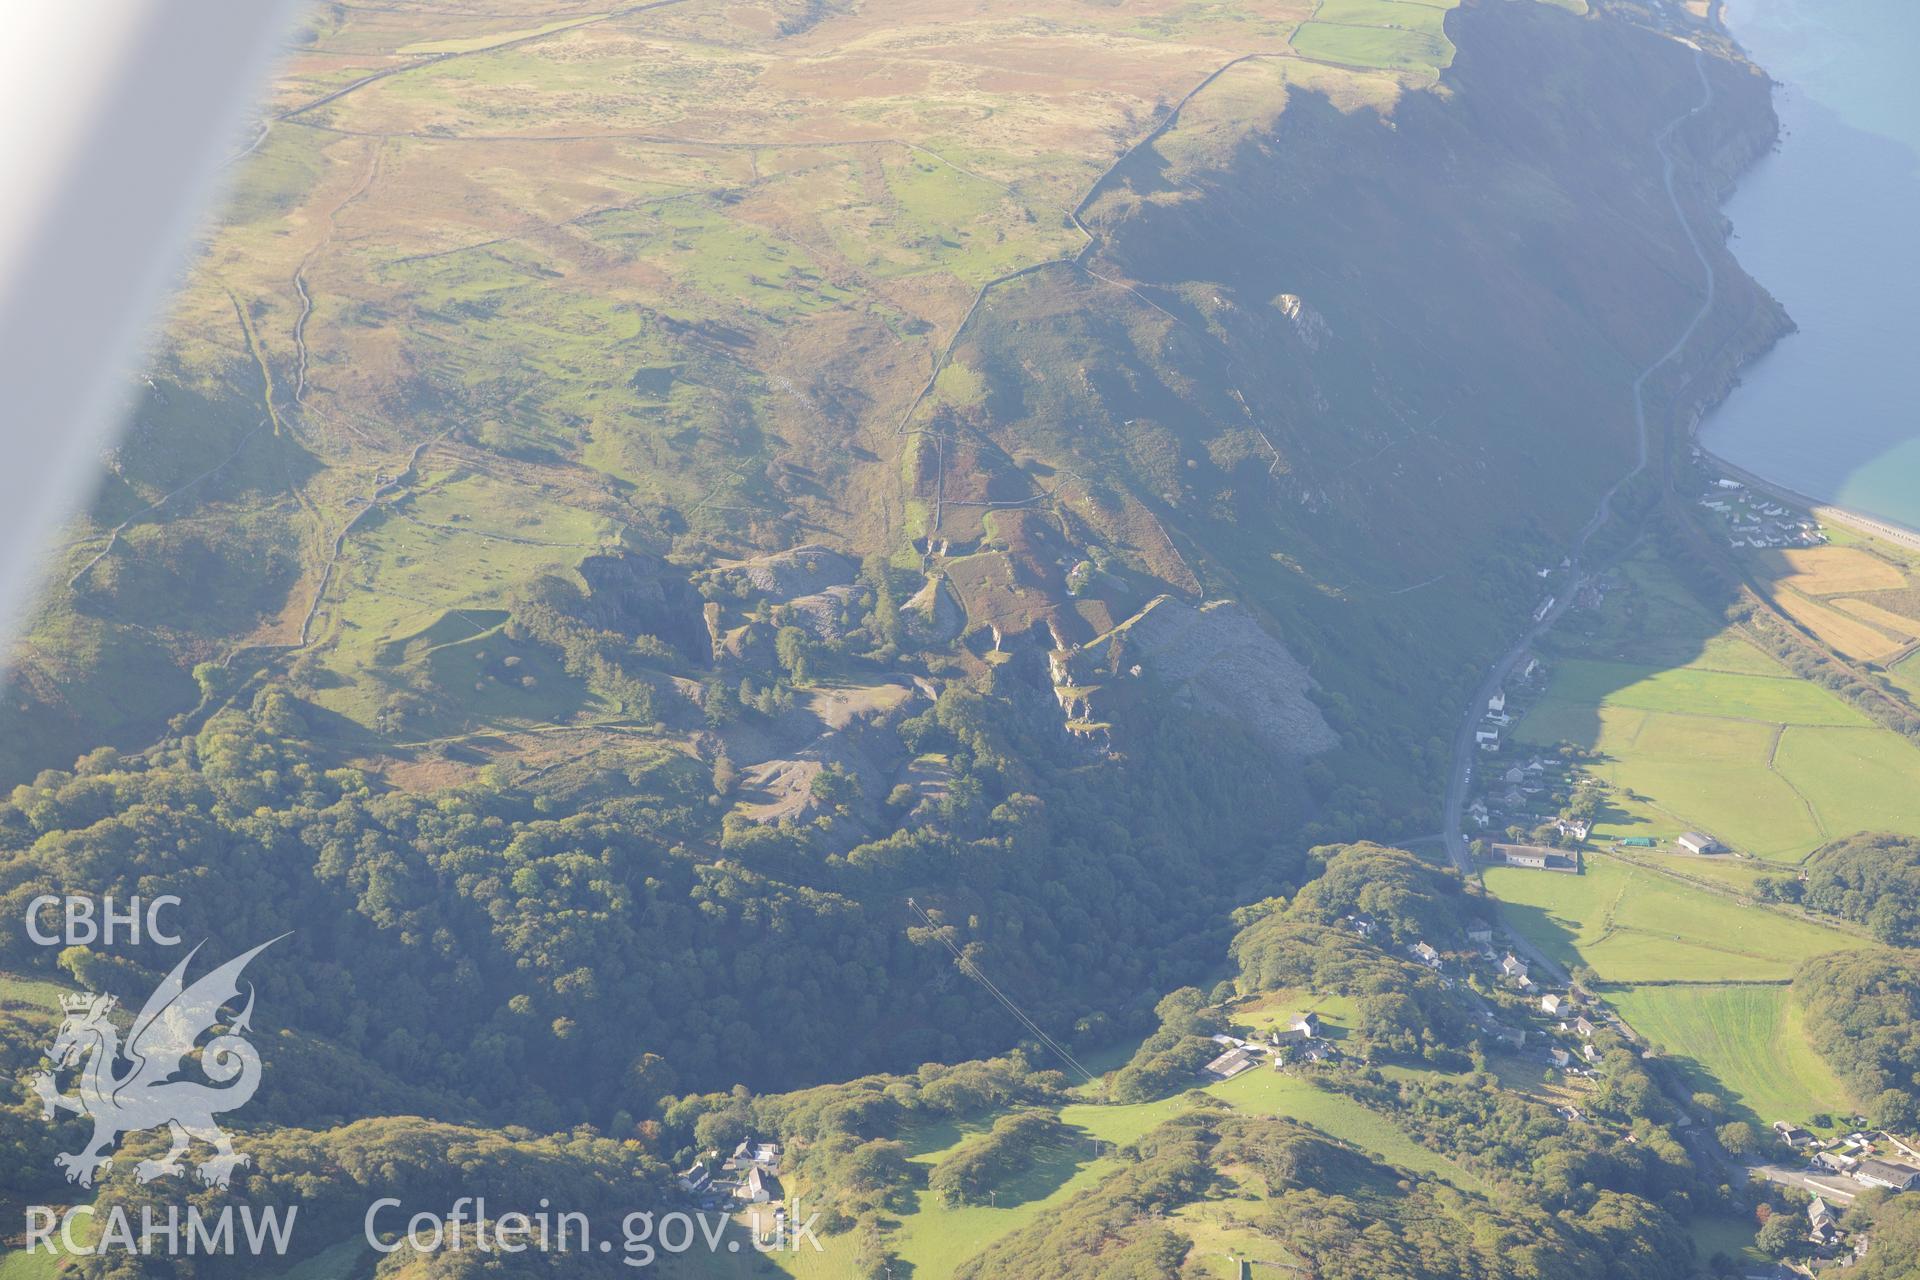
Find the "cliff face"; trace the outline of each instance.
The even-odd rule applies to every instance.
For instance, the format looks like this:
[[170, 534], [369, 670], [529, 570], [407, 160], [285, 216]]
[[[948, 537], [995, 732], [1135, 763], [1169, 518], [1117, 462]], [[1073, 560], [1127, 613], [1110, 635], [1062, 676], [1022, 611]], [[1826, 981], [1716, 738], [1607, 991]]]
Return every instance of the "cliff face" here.
[[[1123, 551], [1152, 586], [1234, 596], [1255, 606], [1312, 669], [1334, 729], [1366, 750], [1422, 768], [1420, 743], [1452, 714], [1458, 685], [1552, 584], [1538, 577], [1638, 455], [1630, 389], [1634, 376], [1668, 348], [1700, 303], [1705, 281], [1666, 195], [1656, 135], [1702, 98], [1692, 48], [1603, 9], [1583, 18], [1546, 6], [1488, 0], [1449, 16], [1458, 57], [1435, 89], [1406, 89], [1386, 105], [1321, 87], [1282, 58], [1233, 67], [1207, 93], [1285, 93], [1285, 110], [1222, 155], [1197, 144], [1205, 95], [1114, 175], [1086, 214], [1103, 239], [1082, 270], [1036, 276], [995, 297], [956, 349], [956, 358], [983, 372], [991, 392], [956, 422], [994, 443], [965, 460], [998, 483], [1020, 471], [1046, 480], [1078, 538]], [[1719, 269], [1717, 304], [1666, 386], [1649, 388], [1655, 438], [1781, 330], [1781, 310], [1722, 249], [1717, 201], [1734, 175], [1769, 145], [1776, 129], [1764, 76], [1718, 48], [1706, 60], [1713, 100], [1675, 132], [1676, 191]]]

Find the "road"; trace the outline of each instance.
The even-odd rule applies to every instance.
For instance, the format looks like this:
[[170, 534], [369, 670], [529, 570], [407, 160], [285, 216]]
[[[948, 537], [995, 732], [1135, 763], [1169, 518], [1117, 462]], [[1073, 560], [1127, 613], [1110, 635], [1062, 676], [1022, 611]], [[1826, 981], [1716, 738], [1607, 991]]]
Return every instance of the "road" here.
[[1803, 1169], [1777, 1164], [1762, 1164], [1748, 1167], [1747, 1172], [1752, 1176], [1780, 1185], [1794, 1187], [1843, 1205], [1851, 1203], [1864, 1187], [1837, 1175], [1811, 1175]]
[[1612, 516], [1612, 502], [1621, 488], [1645, 471], [1650, 459], [1650, 439], [1644, 391], [1648, 379], [1680, 355], [1715, 304], [1717, 276], [1676, 195], [1674, 184], [1675, 161], [1666, 144], [1682, 123], [1710, 107], [1714, 96], [1700, 48], [1683, 40], [1691, 50], [1702, 93], [1700, 101], [1664, 126], [1653, 139], [1662, 160], [1664, 188], [1673, 212], [1705, 276], [1703, 302], [1669, 348], [1635, 377], [1632, 388], [1637, 434], [1636, 465], [1602, 495], [1592, 517], [1578, 534], [1568, 555], [1572, 566], [1549, 611], [1530, 626], [1490, 668], [1465, 709], [1455, 740], [1443, 812], [1442, 837], [1450, 860], [1466, 875], [1472, 871], [1462, 821], [1477, 750], [1474, 735], [1491, 697], [1503, 686], [1522, 657], [1562, 618], [1586, 580], [1582, 560], [1587, 545]]
[[[1651, 439], [1645, 404], [1645, 387], [1650, 378], [1679, 356], [1715, 305], [1717, 276], [1679, 201], [1674, 186], [1675, 162], [1666, 144], [1682, 123], [1712, 106], [1713, 93], [1699, 46], [1683, 40], [1693, 53], [1694, 67], [1702, 89], [1700, 101], [1660, 129], [1653, 141], [1663, 161], [1663, 184], [1673, 212], [1703, 273], [1705, 284], [1702, 303], [1669, 348], [1635, 377], [1632, 387], [1637, 433], [1636, 465], [1603, 494], [1591, 519], [1578, 534], [1569, 553], [1571, 567], [1550, 611], [1533, 623], [1489, 669], [1464, 712], [1455, 740], [1443, 818], [1443, 840], [1452, 863], [1466, 875], [1472, 870], [1462, 819], [1477, 749], [1473, 733], [1483, 718], [1488, 700], [1499, 690], [1527, 651], [1562, 618], [1586, 580], [1581, 558], [1592, 538], [1611, 518], [1613, 501], [1620, 489], [1644, 471], [1650, 461]], [[1705, 1125], [1682, 1124], [1677, 1135], [1698, 1161], [1723, 1167], [1737, 1178], [1741, 1173], [1807, 1189], [1837, 1199], [1850, 1198], [1851, 1192], [1826, 1186], [1798, 1170], [1771, 1164], [1746, 1165], [1725, 1151]], [[1559, 980], [1567, 978], [1558, 964], [1521, 938], [1515, 947], [1528, 961]], [[1691, 1101], [1675, 1080], [1660, 1072], [1655, 1076], [1682, 1117], [1690, 1115]], [[1644, 1046], [1646, 1042], [1611, 1009], [1608, 1017], [1629, 1039]]]

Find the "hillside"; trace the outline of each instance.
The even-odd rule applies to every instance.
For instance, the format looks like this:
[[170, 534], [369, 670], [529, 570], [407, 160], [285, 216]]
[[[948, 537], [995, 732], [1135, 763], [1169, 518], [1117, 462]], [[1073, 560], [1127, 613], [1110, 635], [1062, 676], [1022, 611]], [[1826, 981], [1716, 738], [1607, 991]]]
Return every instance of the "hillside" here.
[[[1068, 6], [1052, 17], [890, 6], [881, 36], [860, 7], [770, 1], [716, 16], [690, 2], [540, 24], [410, 7], [320, 10], [185, 292], [92, 513], [63, 553], [13, 676], [8, 739], [16, 779], [104, 743], [134, 749], [268, 680], [321, 711], [342, 749], [402, 786], [459, 776], [461, 760], [421, 765], [422, 744], [459, 735], [484, 759], [582, 757], [622, 742], [588, 726], [646, 718], [529, 652], [523, 677], [466, 681], [458, 646], [484, 647], [527, 584], [617, 548], [678, 581], [718, 562], [823, 542], [853, 561], [878, 553], [901, 571], [898, 593], [953, 614], [926, 634], [936, 652], [957, 629], [959, 675], [993, 642], [1073, 646], [1113, 628], [1157, 595], [1237, 599], [1313, 673], [1349, 775], [1407, 804], [1430, 790], [1437, 764], [1423, 749], [1486, 643], [1484, 624], [1530, 605], [1531, 577], [1632, 452], [1624, 378], [1694, 296], [1647, 136], [1686, 102], [1685, 49], [1616, 15], [1502, 1], [1453, 9], [1426, 65], [1406, 62], [1410, 28], [1378, 15], [1382, 40], [1326, 53], [1334, 27], [1280, 3], [1231, 19], [1204, 8]], [[1715, 60], [1716, 107], [1686, 129], [1688, 202], [1704, 224], [1715, 193], [1771, 136], [1764, 81], [1742, 63]], [[1780, 319], [1730, 261], [1696, 385], [1711, 389]], [[706, 659], [685, 603], [644, 620], [689, 660], [648, 677], [681, 704]], [[1087, 68], [1036, 96], [1023, 62], [1050, 48]], [[716, 115], [697, 94], [752, 84]]]
[[[1611, 859], [1578, 876], [1455, 873], [1432, 847], [1456, 724], [1484, 669], [1570, 580], [1569, 548], [1645, 446], [1661, 455], [1788, 320], [1723, 247], [1718, 200], [1775, 136], [1767, 79], [1688, 5], [1536, 0], [671, 0], [591, 12], [521, 0], [341, 2], [312, 10], [158, 340], [94, 502], [61, 542], [1, 702], [0, 911], [21, 920], [43, 894], [179, 895], [178, 931], [223, 958], [291, 930], [256, 974], [267, 1084], [247, 1117], [259, 1164], [206, 1203], [311, 1203], [301, 1278], [618, 1270], [618, 1260], [356, 1257], [365, 1198], [524, 1205], [554, 1186], [593, 1214], [695, 1202], [729, 1152], [828, 1206], [826, 1257], [781, 1260], [792, 1276], [1242, 1278], [1240, 1269], [1360, 1277], [1692, 1277], [1753, 1240], [1755, 1205], [1800, 1213], [1691, 1124], [1692, 1089], [1733, 1125], [1867, 1080], [1903, 1107], [1905, 1054], [1828, 1008], [1891, 964], [1835, 868], [1828, 919]], [[1781, 868], [1856, 825], [1902, 830], [1827, 758], [1783, 763], [1834, 810], [1788, 830], [1725, 794], [1738, 769], [1774, 770], [1769, 745], [1893, 740], [1861, 710], [1723, 635], [1718, 598], [1681, 599], [1670, 530], [1624, 568], [1668, 625], [1630, 655], [1613, 617], [1551, 651], [1550, 692], [1505, 750], [1606, 749], [1614, 828], [1709, 813]], [[80, 1122], [44, 1123], [31, 1083], [54, 1025], [51, 984], [88, 986], [135, 1008], [179, 959], [165, 944], [46, 946], [0, 933], [0, 1196], [74, 1195], [52, 1163]], [[1499, 970], [1494, 931], [1608, 988], [1580, 1033]], [[1621, 726], [1713, 712], [1754, 756], [1636, 755]], [[1593, 557], [1622, 552], [1671, 505], [1649, 472], [1621, 491]], [[1636, 429], [1634, 387], [1703, 305], [1691, 227], [1714, 263], [1713, 307], [1647, 390], [1649, 437]], [[1907, 578], [1789, 592], [1899, 615]], [[155, 1199], [126, 1159], [99, 1176], [103, 1207]], [[769, 1276], [772, 1261], [715, 1255], [667, 1274]], [[1732, 1059], [1787, 1032], [1792, 1055], [1765, 1071]], [[1830, 1022], [1847, 1060], [1831, 1067], [1807, 1037]], [[1207, 1070], [1246, 1039], [1259, 1068]], [[1673, 1043], [1651, 1058], [1622, 1013]], [[241, 1275], [215, 1261], [150, 1274]]]

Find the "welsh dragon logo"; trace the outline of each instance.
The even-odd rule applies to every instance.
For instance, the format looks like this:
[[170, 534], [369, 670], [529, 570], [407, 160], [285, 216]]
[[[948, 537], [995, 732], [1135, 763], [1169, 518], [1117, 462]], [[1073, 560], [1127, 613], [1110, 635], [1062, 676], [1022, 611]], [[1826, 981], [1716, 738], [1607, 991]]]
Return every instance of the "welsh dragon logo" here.
[[[194, 1169], [200, 1181], [209, 1186], [227, 1186], [234, 1169], [249, 1164], [251, 1158], [238, 1152], [213, 1117], [245, 1106], [260, 1085], [261, 1059], [247, 1038], [255, 996], [249, 983], [245, 1006], [226, 1028], [198, 1049], [198, 1067], [220, 1088], [189, 1079], [175, 1079], [193, 1059], [201, 1037], [216, 1029], [223, 1007], [238, 998], [240, 973], [274, 939], [241, 955], [187, 986], [184, 974], [200, 947], [195, 947], [159, 985], [133, 1019], [124, 1044], [110, 1017], [116, 1002], [113, 996], [86, 994], [61, 998], [65, 1017], [48, 1055], [56, 1071], [39, 1073], [31, 1083], [49, 1121], [62, 1109], [86, 1116], [95, 1123], [91, 1139], [78, 1153], [57, 1155], [56, 1162], [70, 1181], [86, 1187], [112, 1166], [112, 1153], [121, 1135], [165, 1127], [170, 1131], [172, 1147], [162, 1159], [140, 1161], [135, 1172], [141, 1184], [183, 1172], [185, 1156], [194, 1140], [214, 1147], [214, 1154]], [[78, 1068], [75, 1094], [60, 1094], [56, 1073]]]

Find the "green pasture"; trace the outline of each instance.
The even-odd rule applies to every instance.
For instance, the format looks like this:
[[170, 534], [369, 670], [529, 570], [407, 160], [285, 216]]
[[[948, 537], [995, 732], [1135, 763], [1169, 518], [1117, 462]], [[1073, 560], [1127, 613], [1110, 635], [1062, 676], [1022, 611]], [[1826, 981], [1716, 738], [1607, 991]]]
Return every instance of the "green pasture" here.
[[[1771, 1261], [1755, 1247], [1757, 1225], [1749, 1217], [1696, 1215], [1688, 1224], [1687, 1228], [1695, 1244], [1698, 1258], [1704, 1262], [1719, 1254], [1724, 1254], [1734, 1259], [1750, 1273], [1761, 1274], [1764, 1268], [1772, 1265]], [[1580, 3], [1584, 0], [1542, 0], [1543, 3]]]
[[1564, 967], [1586, 964], [1606, 983], [1785, 981], [1806, 957], [1869, 945], [1865, 940], [1694, 887], [1603, 856], [1589, 857], [1585, 874], [1577, 876], [1513, 868], [1488, 868], [1484, 881], [1502, 902], [1506, 922]]
[[1382, 3], [1377, 8], [1406, 11], [1405, 26], [1346, 25], [1315, 20], [1303, 24], [1294, 34], [1291, 42], [1295, 51], [1303, 57], [1344, 65], [1433, 74], [1451, 65], [1455, 49], [1445, 36], [1420, 29], [1422, 12], [1433, 12], [1431, 5]]
[[[1067, 1105], [1059, 1114], [1073, 1136], [1044, 1154], [1032, 1169], [1003, 1188], [997, 1205], [946, 1207], [931, 1192], [917, 1192], [917, 1207], [888, 1238], [890, 1246], [911, 1268], [915, 1280], [944, 1280], [971, 1256], [1095, 1184], [1121, 1166], [1111, 1152], [1136, 1141], [1157, 1126], [1192, 1108], [1183, 1093], [1155, 1101], [1123, 1105], [1088, 1102]], [[1476, 1176], [1415, 1142], [1391, 1120], [1346, 1097], [1320, 1089], [1304, 1077], [1257, 1067], [1230, 1080], [1207, 1085], [1204, 1091], [1247, 1113], [1290, 1117], [1360, 1147], [1386, 1162], [1445, 1180], [1467, 1190], [1483, 1193], [1488, 1189]], [[779, 1263], [784, 1272], [801, 1280], [836, 1280], [846, 1274], [854, 1241], [852, 1236], [832, 1238], [823, 1254], [782, 1255]], [[915, 1162], [931, 1167], [987, 1127], [981, 1122], [931, 1126], [908, 1138]]]
[[[511, 590], [542, 573], [565, 573], [609, 536], [612, 527], [592, 514], [483, 474], [457, 468], [427, 473], [408, 499], [367, 518], [351, 532], [326, 603], [324, 666], [332, 675], [314, 696], [318, 705], [371, 727], [386, 696], [401, 689], [427, 697], [456, 725], [471, 716], [487, 720], [550, 721], [581, 704], [582, 692], [542, 650], [510, 643], [499, 629]], [[499, 664], [510, 655], [520, 658], [509, 681]]]
[[[1545, 701], [1580, 706], [1620, 706], [1665, 713], [1752, 720], [1775, 724], [1858, 726], [1870, 723], [1865, 716], [1837, 697], [1813, 684], [1783, 674], [1776, 676], [1741, 674], [1694, 665], [1666, 668], [1611, 661], [1568, 659], [1556, 664]], [[1723, 647], [1715, 651], [1721, 661], [1730, 650]]]
[[1844, 1086], [1814, 1049], [1787, 986], [1646, 986], [1613, 993], [1608, 997], [1628, 1023], [1649, 1041], [1662, 1047], [1668, 1058], [1689, 1075], [1695, 1089], [1719, 1094], [1746, 1113], [1744, 1117], [1762, 1125], [1783, 1119], [1802, 1123], [1818, 1112], [1847, 1112], [1855, 1105]]
[[1909, 695], [1910, 699], [1920, 706], [1920, 650], [1894, 665], [1887, 673], [1889, 679]]
[[1669, 847], [1658, 849], [1620, 849], [1610, 851], [1609, 856], [1639, 865], [1670, 876], [1702, 884], [1709, 890], [1724, 890], [1751, 897], [1758, 878], [1783, 874], [1781, 867], [1754, 859], [1725, 855], [1697, 856], [1680, 852]]
[[1920, 836], [1920, 747], [1886, 730], [1850, 730], [1793, 727], [1783, 732], [1775, 765], [1807, 799], [1828, 837], [1835, 838], [1864, 830], [1884, 830]]
[[0, 973], [0, 1006], [18, 1005], [48, 1012], [56, 1012], [61, 997], [72, 993], [76, 989], [48, 981]]
[[[1684, 665], [1663, 669], [1633, 662], [1568, 657], [1555, 662], [1550, 686], [1514, 732], [1517, 741], [1540, 745], [1570, 742], [1597, 753], [1593, 771], [1613, 788], [1596, 830], [1600, 840], [1649, 835], [1665, 842], [1689, 827], [1705, 830], [1737, 849], [1772, 861], [1797, 862], [1825, 841], [1870, 827], [1920, 833], [1920, 748], [1873, 724], [1838, 697], [1806, 681], [1788, 677], [1763, 654], [1735, 636], [1717, 635], [1696, 641], [1695, 656]], [[1681, 618], [1684, 606], [1635, 587], [1623, 616]]]
[[1411, 2], [1404, 0], [1323, 0], [1313, 14], [1313, 23], [1393, 29], [1416, 32], [1441, 40], [1445, 38], [1443, 27], [1445, 15], [1454, 6]]

